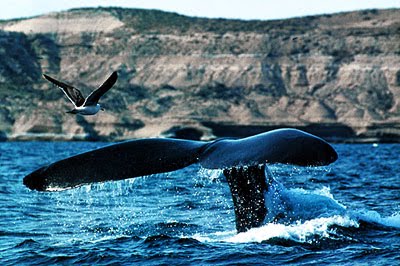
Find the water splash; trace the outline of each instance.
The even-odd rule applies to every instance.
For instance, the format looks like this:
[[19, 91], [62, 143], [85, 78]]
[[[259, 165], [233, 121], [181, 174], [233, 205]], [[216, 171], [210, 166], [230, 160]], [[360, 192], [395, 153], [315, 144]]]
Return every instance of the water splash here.
[[207, 182], [205, 183], [215, 182], [220, 179], [220, 178], [222, 174], [223, 170], [219, 169], [208, 169], [201, 167], [199, 167], [199, 168], [196, 175], [196, 180], [200, 182]]
[[312, 239], [316, 236], [327, 238], [330, 238], [330, 233], [334, 232], [331, 226], [336, 225], [346, 227], [357, 227], [359, 226], [358, 222], [348, 217], [335, 215], [335, 216], [324, 218], [319, 218], [306, 221], [303, 223], [299, 222], [289, 225], [270, 223], [258, 228], [254, 228], [246, 232], [238, 234], [232, 237], [225, 239], [225, 241], [235, 243], [257, 242], [261, 242], [275, 238], [280, 238], [301, 243], [311, 243]]
[[398, 212], [395, 213], [390, 216], [386, 217], [381, 216], [378, 212], [374, 211], [363, 210], [359, 211], [354, 211], [350, 212], [350, 215], [356, 219], [369, 223], [387, 227], [391, 227], [395, 228], [400, 229], [400, 213]]

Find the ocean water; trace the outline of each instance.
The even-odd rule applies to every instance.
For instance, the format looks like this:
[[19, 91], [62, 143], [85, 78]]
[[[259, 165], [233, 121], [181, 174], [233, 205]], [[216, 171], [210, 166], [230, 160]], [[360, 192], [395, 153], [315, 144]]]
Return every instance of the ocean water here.
[[269, 223], [240, 234], [236, 233], [233, 206], [228, 186], [221, 172], [206, 170], [194, 165], [175, 172], [87, 186], [59, 192], [38, 192], [29, 190], [22, 185], [23, 177], [40, 166], [71, 155], [106, 145], [108, 143], [72, 142], [0, 142], [0, 261], [2, 265], [33, 264], [124, 265], [277, 265], [284, 264], [303, 265], [400, 265], [400, 144], [344, 144], [334, 145], [339, 155], [339, 160], [330, 166], [314, 168], [274, 165], [268, 167], [276, 178], [274, 193], [270, 195], [271, 213], [286, 209], [292, 218], [281, 223]]

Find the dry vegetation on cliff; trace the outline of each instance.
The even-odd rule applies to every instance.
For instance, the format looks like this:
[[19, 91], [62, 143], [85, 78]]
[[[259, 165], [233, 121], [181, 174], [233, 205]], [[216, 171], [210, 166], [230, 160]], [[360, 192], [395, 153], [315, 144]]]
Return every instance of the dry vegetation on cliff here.
[[[285, 126], [298, 127], [331, 139], [369, 141], [400, 141], [400, 10], [374, 10], [272, 21], [253, 21], [195, 18], [160, 11], [113, 8], [78, 9], [25, 19], [0, 22], [0, 138], [19, 139], [86, 139], [113, 140], [164, 135], [197, 138], [209, 138], [215, 136], [242, 136], [273, 128]], [[63, 94], [40, 77], [43, 72], [73, 84], [87, 93], [100, 84], [112, 70], [119, 70], [119, 79], [115, 87], [102, 99], [107, 111], [93, 117], [67, 116], [68, 103]]]

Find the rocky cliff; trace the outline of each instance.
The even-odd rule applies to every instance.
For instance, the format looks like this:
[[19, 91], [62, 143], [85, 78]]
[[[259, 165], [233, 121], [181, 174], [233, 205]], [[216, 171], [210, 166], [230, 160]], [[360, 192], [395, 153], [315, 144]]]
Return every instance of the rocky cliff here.
[[[169, 136], [206, 139], [221, 136], [243, 136], [279, 127], [296, 127], [332, 140], [343, 141], [400, 141], [400, 10], [374, 10], [271, 21], [249, 21], [195, 18], [153, 10], [99, 8], [95, 9], [78, 9], [31, 18], [0, 22], [0, 138], [14, 140], [36, 139], [69, 140], [117, 140], [140, 137]], [[86, 95], [100, 84], [114, 70], [118, 70], [119, 76], [116, 86], [101, 99], [106, 111], [92, 117], [75, 116], [64, 113], [72, 107], [61, 91], [40, 77], [43, 72], [80, 88]]]

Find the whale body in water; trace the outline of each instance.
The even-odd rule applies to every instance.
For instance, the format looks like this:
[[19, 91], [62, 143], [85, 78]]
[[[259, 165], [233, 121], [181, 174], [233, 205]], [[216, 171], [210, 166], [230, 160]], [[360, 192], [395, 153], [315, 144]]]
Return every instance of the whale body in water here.
[[[23, 183], [30, 189], [41, 191], [54, 191], [72, 188], [91, 183], [125, 179], [153, 174], [171, 172], [196, 163], [207, 169], [222, 169], [230, 188], [234, 205], [237, 232], [243, 232], [255, 227], [261, 226], [272, 215], [268, 215], [268, 208], [272, 201], [269, 197], [272, 187], [273, 178], [270, 174], [267, 165], [277, 163], [305, 166], [318, 166], [327, 165], [337, 160], [338, 156], [336, 152], [330, 144], [318, 137], [302, 131], [288, 128], [275, 130], [240, 139], [220, 139], [208, 142], [162, 138], [153, 138], [132, 140], [115, 144], [73, 156], [44, 166], [29, 174], [23, 179]], [[278, 214], [275, 218], [280, 218]]]

